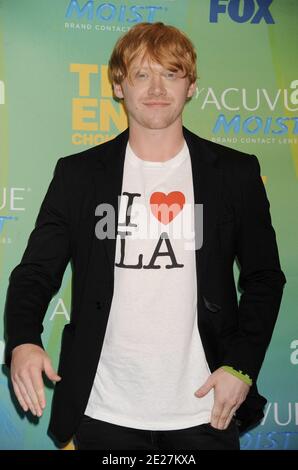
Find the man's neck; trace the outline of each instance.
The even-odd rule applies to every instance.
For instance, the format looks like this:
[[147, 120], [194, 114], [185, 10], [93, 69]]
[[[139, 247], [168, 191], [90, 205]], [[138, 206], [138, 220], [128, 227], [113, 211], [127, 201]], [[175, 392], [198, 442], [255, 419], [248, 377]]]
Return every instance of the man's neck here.
[[129, 128], [129, 143], [134, 153], [143, 160], [160, 162], [168, 160], [172, 158], [182, 150], [184, 143], [184, 138], [181, 124], [178, 129], [169, 128], [163, 129], [142, 129], [142, 131], [133, 127], [133, 126]]

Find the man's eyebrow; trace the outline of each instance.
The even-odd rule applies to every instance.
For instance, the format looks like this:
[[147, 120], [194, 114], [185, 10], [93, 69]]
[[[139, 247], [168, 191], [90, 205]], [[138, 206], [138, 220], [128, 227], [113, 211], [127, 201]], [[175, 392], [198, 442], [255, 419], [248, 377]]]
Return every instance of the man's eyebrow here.
[[134, 70], [142, 68], [143, 69], [149, 69], [149, 67], [140, 65], [136, 65], [132, 67], [131, 66], [131, 70]]
[[[145, 70], [149, 70], [152, 68], [147, 66], [137, 65], [139, 66], [134, 66], [129, 69], [132, 71], [141, 69]], [[166, 70], [175, 71], [179, 71], [179, 68], [174, 66], [172, 67], [165, 67], [162, 69]]]

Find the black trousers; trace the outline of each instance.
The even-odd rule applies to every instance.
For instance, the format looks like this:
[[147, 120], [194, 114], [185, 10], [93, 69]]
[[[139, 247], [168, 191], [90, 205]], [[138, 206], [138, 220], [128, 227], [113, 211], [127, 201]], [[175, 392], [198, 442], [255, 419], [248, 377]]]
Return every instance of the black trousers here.
[[220, 430], [212, 427], [210, 423], [207, 423], [183, 429], [173, 430], [143, 430], [122, 426], [99, 420], [84, 415], [76, 432], [73, 439], [76, 450], [181, 450], [185, 449], [192, 450], [240, 450], [240, 445], [238, 428], [234, 417], [226, 430]]

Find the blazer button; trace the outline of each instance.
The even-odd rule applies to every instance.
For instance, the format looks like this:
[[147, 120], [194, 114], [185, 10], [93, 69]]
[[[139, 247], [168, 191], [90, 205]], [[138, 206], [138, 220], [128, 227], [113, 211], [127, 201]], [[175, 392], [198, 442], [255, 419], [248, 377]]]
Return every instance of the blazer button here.
[[220, 309], [221, 311], [221, 306], [218, 305], [209, 301], [203, 296], [204, 303], [207, 309], [213, 313], [217, 313]]
[[99, 310], [102, 308], [102, 302], [100, 301], [96, 301], [96, 309]]

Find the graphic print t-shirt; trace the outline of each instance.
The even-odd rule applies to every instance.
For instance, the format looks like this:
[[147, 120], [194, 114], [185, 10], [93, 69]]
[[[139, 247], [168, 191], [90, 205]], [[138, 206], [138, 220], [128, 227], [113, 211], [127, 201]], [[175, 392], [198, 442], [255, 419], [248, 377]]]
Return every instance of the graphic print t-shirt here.
[[194, 241], [194, 200], [191, 161], [186, 141], [182, 150], [172, 158], [164, 162], [146, 161], [135, 155], [128, 142], [125, 156], [114, 270], [114, 292], [108, 322], [96, 375], [85, 413], [91, 417], [119, 425], [140, 429], [161, 430], [181, 429], [209, 422], [214, 398], [212, 389], [204, 398], [198, 398], [193, 395], [210, 375], [197, 325], [197, 286]]

